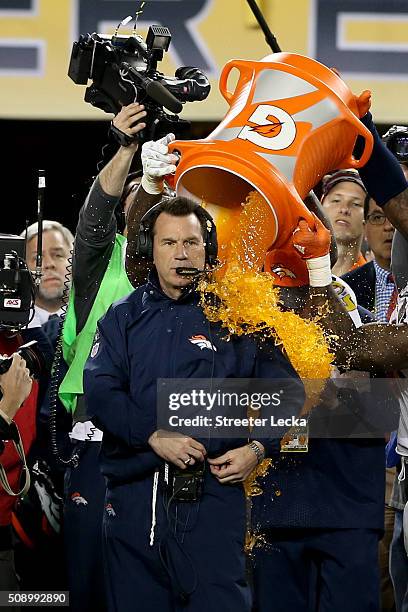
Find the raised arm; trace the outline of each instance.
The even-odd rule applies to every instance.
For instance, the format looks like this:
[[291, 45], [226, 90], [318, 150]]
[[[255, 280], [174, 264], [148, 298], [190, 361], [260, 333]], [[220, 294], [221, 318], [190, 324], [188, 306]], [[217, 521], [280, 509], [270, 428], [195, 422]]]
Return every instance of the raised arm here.
[[[100, 172], [91, 188], [84, 205], [81, 210], [76, 236], [85, 241], [90, 248], [102, 249], [110, 241], [116, 230], [116, 224], [114, 212], [122, 194], [125, 182], [128, 175], [133, 158], [138, 148], [138, 142], [134, 141], [127, 146], [120, 146], [117, 152], [104, 168]], [[134, 136], [146, 126], [139, 121], [146, 115], [143, 105], [132, 104], [122, 108], [113, 121], [115, 127], [128, 136]], [[76, 256], [81, 256], [77, 252]]]
[[168, 152], [168, 144], [176, 138], [173, 134], [169, 134], [157, 141], [150, 141], [143, 144], [141, 156], [143, 167], [143, 173], [142, 180], [127, 214], [127, 235], [126, 270], [130, 281], [135, 288], [145, 283], [152, 264], [144, 258], [139, 256], [137, 252], [137, 238], [141, 219], [148, 210], [162, 199], [164, 187], [164, 176], [175, 172], [178, 157]]
[[[372, 115], [368, 112], [361, 120], [372, 133], [374, 140], [374, 145], [372, 154], [366, 165], [358, 171], [369, 194], [375, 201], [378, 206], [382, 207], [387, 217], [394, 226], [404, 237], [408, 239], [408, 185], [403, 172], [397, 160], [382, 141], [373, 122]], [[359, 151], [359, 143], [357, 143], [357, 154]]]
[[[75, 306], [78, 323], [78, 332], [88, 316], [111, 256], [117, 229], [115, 214], [134, 155], [138, 148], [138, 144], [135, 140], [127, 146], [121, 146], [109, 163], [105, 166], [95, 180], [79, 215], [79, 220], [75, 238], [73, 264], [73, 280], [75, 291]], [[134, 136], [146, 126], [141, 121], [145, 115], [142, 105], [132, 104], [127, 107], [123, 107], [113, 121], [115, 127], [128, 136]]]
[[356, 328], [346, 310], [331, 285], [330, 263], [328, 254], [330, 235], [319, 220], [315, 218], [315, 226], [311, 229], [305, 221], [301, 221], [293, 237], [294, 247], [299, 250], [308, 265], [310, 282], [309, 292], [304, 297], [302, 316], [308, 317], [319, 316], [319, 322], [324, 329], [331, 347], [336, 357], [335, 362], [340, 368], [379, 372], [408, 368], [408, 325], [388, 325], [380, 323], [369, 323]]

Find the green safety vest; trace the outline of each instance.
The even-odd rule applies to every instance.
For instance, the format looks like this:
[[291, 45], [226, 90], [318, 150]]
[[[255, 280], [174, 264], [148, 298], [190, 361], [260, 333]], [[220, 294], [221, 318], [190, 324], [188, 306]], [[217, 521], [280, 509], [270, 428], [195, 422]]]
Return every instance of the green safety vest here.
[[62, 347], [64, 358], [69, 368], [59, 388], [59, 397], [68, 412], [74, 413], [76, 408], [77, 396], [83, 393], [83, 370], [91, 349], [98, 321], [106, 312], [112, 303], [125, 296], [134, 290], [127, 276], [123, 261], [122, 253], [125, 240], [124, 236], [116, 235], [113, 251], [108, 265], [85, 325], [78, 335], [76, 331], [76, 316], [74, 304], [74, 285], [71, 289], [67, 312], [63, 328]]

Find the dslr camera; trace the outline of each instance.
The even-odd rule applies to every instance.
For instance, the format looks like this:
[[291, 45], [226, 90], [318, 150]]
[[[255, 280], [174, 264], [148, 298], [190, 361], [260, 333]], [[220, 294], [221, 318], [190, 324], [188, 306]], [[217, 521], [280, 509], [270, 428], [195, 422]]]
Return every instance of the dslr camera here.
[[403, 126], [394, 125], [383, 135], [382, 139], [385, 144], [390, 151], [394, 154], [399, 163], [403, 163], [408, 164], [408, 126]]
[[145, 106], [147, 128], [137, 135], [141, 141], [160, 136], [172, 131], [180, 138], [190, 126], [190, 122], [179, 119], [178, 114], [185, 102], [205, 100], [210, 91], [210, 84], [205, 74], [196, 67], [178, 67], [174, 77], [166, 76], [157, 70], [157, 65], [169, 47], [172, 35], [167, 27], [151, 25], [145, 41], [134, 32], [130, 37], [116, 34], [110, 36], [93, 33], [80, 36], [79, 40], [74, 42], [69, 66], [68, 75], [75, 83], [85, 85], [91, 80], [92, 84], [85, 90], [85, 101], [106, 112], [117, 114], [121, 107], [137, 101]]
[[[45, 368], [44, 359], [41, 352], [36, 347], [37, 341], [33, 340], [19, 347], [15, 352], [21, 356], [25, 361], [31, 376], [36, 379], [39, 379], [41, 373]], [[7, 372], [12, 364], [13, 356], [8, 357], [0, 357], [0, 375], [1, 375]]]

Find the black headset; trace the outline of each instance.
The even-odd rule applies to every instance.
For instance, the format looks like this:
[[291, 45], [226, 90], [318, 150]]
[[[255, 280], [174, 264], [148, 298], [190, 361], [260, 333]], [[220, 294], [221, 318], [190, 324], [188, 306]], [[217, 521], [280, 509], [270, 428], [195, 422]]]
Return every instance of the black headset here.
[[[139, 229], [136, 241], [136, 252], [139, 256], [143, 256], [152, 261], [153, 255], [152, 219], [156, 220], [156, 211], [162, 205], [159, 202], [147, 211], [140, 221]], [[204, 208], [200, 206], [201, 210], [206, 218], [207, 232], [207, 236], [205, 239], [205, 262], [211, 267], [215, 266], [217, 262], [218, 246], [216, 228], [213, 218]]]

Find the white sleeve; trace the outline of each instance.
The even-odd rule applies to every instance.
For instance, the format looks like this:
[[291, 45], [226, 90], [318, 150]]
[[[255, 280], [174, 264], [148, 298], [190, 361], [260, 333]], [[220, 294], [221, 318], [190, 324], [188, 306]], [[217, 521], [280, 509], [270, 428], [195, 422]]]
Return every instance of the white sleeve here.
[[333, 275], [332, 278], [332, 285], [336, 292], [338, 297], [343, 303], [356, 328], [359, 328], [362, 324], [361, 318], [357, 308], [357, 300], [354, 292], [350, 286], [341, 278]]

